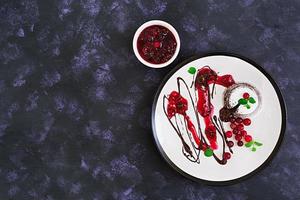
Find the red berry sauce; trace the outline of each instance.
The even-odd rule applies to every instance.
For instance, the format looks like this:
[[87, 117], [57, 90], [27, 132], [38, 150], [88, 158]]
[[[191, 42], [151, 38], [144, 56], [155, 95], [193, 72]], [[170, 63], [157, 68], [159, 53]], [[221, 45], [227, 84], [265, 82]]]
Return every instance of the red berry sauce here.
[[171, 31], [165, 27], [163, 26], [157, 25], [153, 25], [144, 29], [140, 34], [137, 41], [137, 48], [140, 55], [144, 60], [150, 63], [155, 64], [160, 64], [164, 63], [168, 61], [172, 58], [175, 53], [177, 45], [177, 43], [175, 37]]

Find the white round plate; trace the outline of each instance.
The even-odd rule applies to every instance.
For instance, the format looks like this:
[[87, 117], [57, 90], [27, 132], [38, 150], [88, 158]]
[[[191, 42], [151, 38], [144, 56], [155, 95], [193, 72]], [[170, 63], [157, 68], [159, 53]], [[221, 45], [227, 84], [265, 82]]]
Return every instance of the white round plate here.
[[[286, 124], [286, 111], [283, 99], [278, 87], [269, 74], [265, 72], [263, 68], [247, 58], [227, 53], [215, 53], [199, 57], [190, 59], [176, 67], [164, 80], [159, 88], [155, 97], [152, 112], [152, 128], [156, 144], [160, 152], [168, 163], [175, 169], [183, 175], [192, 179], [218, 185], [231, 184], [244, 179], [252, 175], [264, 167], [271, 159], [277, 151], [283, 138]], [[185, 80], [188, 86], [191, 86], [196, 74], [193, 75], [187, 71], [193, 66], [197, 71], [204, 66], [208, 66], [221, 76], [228, 74], [232, 75], [236, 83], [247, 83], [255, 87], [260, 94], [261, 101], [259, 111], [250, 117], [252, 122], [250, 126], [244, 128], [251, 134], [254, 140], [262, 144], [261, 146], [239, 147], [233, 138], [227, 139], [235, 142], [232, 148], [233, 153], [225, 165], [217, 162], [213, 156], [209, 157], [205, 156], [203, 151], [196, 151], [200, 152], [198, 161], [194, 163], [183, 154], [184, 150], [182, 141], [171, 124], [164, 111], [163, 102], [169, 100], [165, 98], [173, 91], [178, 91], [177, 78], [180, 77]], [[218, 117], [219, 111], [224, 105], [224, 93], [226, 88], [217, 84], [215, 87], [216, 92], [211, 102], [214, 107], [214, 114]], [[190, 99], [187, 90], [183, 85], [180, 93], [188, 102], [188, 109], [186, 112], [198, 131], [198, 124], [192, 106], [192, 100], [197, 105], [196, 95]], [[178, 126], [176, 125], [186, 142], [193, 151], [192, 145], [196, 143], [193, 139], [189, 140], [188, 134], [192, 134], [184, 128], [185, 120], [177, 114]], [[222, 138], [217, 134], [218, 149], [214, 150], [214, 154], [222, 158]], [[204, 122], [200, 115], [200, 129], [204, 132]], [[225, 131], [230, 129], [230, 123], [223, 123]], [[256, 152], [252, 151], [252, 147], [256, 147]], [[191, 93], [195, 94], [192, 86]], [[192, 151], [195, 157], [196, 159], [196, 152]]]

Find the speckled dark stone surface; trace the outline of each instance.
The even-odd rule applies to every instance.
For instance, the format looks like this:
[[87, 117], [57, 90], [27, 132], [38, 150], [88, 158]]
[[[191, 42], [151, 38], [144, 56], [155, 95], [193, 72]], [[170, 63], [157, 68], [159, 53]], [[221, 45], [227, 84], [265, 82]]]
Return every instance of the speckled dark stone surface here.
[[[73, 199], [95, 200], [104, 199], [192, 199], [209, 200], [300, 199], [300, 119], [299, 115], [300, 77], [300, 0], [237, 0], [223, 1], [211, 0], [203, 1], [135, 0], [112, 1], [98, 0], [0, 0], [0, 199], [40, 200]], [[155, 147], [150, 126], [150, 116], [153, 97], [160, 82], [175, 64], [191, 56], [213, 51], [227, 51], [240, 54], [254, 60], [261, 65], [272, 75], [279, 85], [285, 98], [288, 110], [288, 119], [286, 135], [280, 150], [271, 165], [252, 178], [235, 185], [224, 187], [213, 187], [193, 182], [176, 173], [162, 158]], [[169, 67], [159, 70], [152, 69], [142, 66], [133, 54], [131, 43], [134, 32], [140, 24], [151, 19], [163, 19], [173, 24], [180, 34], [182, 46], [178, 59]]]

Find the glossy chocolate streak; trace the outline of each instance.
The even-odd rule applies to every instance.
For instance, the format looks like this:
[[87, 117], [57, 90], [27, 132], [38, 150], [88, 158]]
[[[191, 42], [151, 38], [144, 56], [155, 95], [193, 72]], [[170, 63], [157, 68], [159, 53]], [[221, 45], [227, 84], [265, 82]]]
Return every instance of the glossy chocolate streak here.
[[[194, 143], [193, 141], [192, 143], [191, 135], [189, 131], [188, 130], [188, 126], [186, 120], [185, 121], [185, 129], [193, 148], [196, 156], [196, 159], [193, 155], [193, 160], [192, 160], [183, 152], [183, 153], [190, 161], [200, 163], [200, 158], [199, 160], [200, 154], [200, 146], [201, 146], [203, 141], [202, 138], [203, 138], [201, 134], [202, 134], [200, 127], [198, 125], [198, 133], [200, 133], [200, 145], [196, 144], [199, 145], [196, 147]], [[180, 95], [181, 93], [181, 82], [183, 83], [187, 90], [189, 94], [189, 96], [192, 102], [192, 106], [195, 113], [197, 113], [194, 102], [192, 98], [191, 94], [187, 85], [185, 81], [180, 77], [178, 77], [177, 80], [177, 88]], [[164, 110], [165, 114], [167, 114], [165, 110], [165, 103], [164, 105]], [[177, 118], [175, 118], [175, 121], [178, 126], [177, 120]], [[185, 118], [189, 117], [186, 114]], [[169, 119], [169, 120], [171, 123], [173, 122]], [[178, 128], [178, 130], [180, 130], [179, 127]], [[201, 124], [199, 123], [198, 123], [199, 125]], [[191, 153], [190, 155], [192, 156]], [[198, 119], [197, 121], [199, 121]], [[199, 134], [198, 135], [199, 137]], [[206, 144], [206, 141], [205, 142]]]
[[[184, 139], [180, 130], [181, 130], [178, 124], [178, 116], [177, 118], [175, 114], [175, 126], [174, 124], [168, 116], [165, 106], [165, 100], [169, 99], [165, 96], [164, 95], [163, 106], [164, 112], [172, 126], [181, 140], [183, 146], [182, 151], [183, 155], [188, 159], [193, 162], [201, 163], [200, 162], [200, 157], [201, 147], [204, 143], [207, 147], [208, 144], [201, 130], [201, 128], [199, 114], [197, 111], [196, 105], [193, 99], [188, 86], [184, 79], [178, 76], [177, 81], [177, 85], [179, 94], [181, 94], [181, 82], [187, 90], [189, 95], [189, 97], [192, 103], [193, 110], [195, 114], [197, 120], [198, 128], [198, 132], [200, 140], [200, 144], [197, 148], [192, 140], [192, 138], [191, 134], [188, 130], [188, 126], [186, 120], [184, 120], [184, 125], [185, 131], [187, 134], [191, 144], [192, 144], [192, 148], [188, 145]], [[223, 148], [222, 159], [219, 159], [214, 153], [213, 156], [214, 158], [218, 163], [223, 165], [227, 162], [224, 158], [225, 148], [226, 143], [227, 145], [227, 139], [224, 133], [223, 126], [222, 128], [216, 123], [214, 125], [216, 129], [220, 135], [223, 141]], [[193, 154], [191, 149], [193, 149], [196, 156], [196, 158]], [[195, 91], [195, 97], [196, 95], [196, 89]], [[210, 92], [209, 94], [209, 99], [210, 97]], [[231, 152], [233, 151], [229, 148]]]
[[[177, 83], [179, 94], [180, 92], [180, 81], [182, 81], [182, 82], [186, 88], [189, 94], [189, 97], [192, 103], [193, 110], [195, 114], [197, 120], [198, 128], [198, 130], [201, 143], [202, 142], [204, 141], [206, 145], [207, 144], [208, 144], [205, 139], [206, 138], [203, 138], [203, 134], [201, 129], [200, 120], [197, 110], [195, 102], [194, 102], [188, 86], [184, 79], [180, 77], [177, 78]], [[203, 141], [201, 140], [203, 139]]]
[[[212, 117], [214, 118], [214, 124], [216, 128], [217, 132], [218, 132], [222, 139], [223, 148], [222, 149], [222, 160], [218, 159], [217, 161], [221, 164], [225, 164], [224, 162], [225, 158], [224, 160], [225, 148], [225, 141], [224, 137], [225, 137], [220, 130], [220, 126], [218, 124], [216, 120], [216, 116]], [[217, 158], [214, 154], [214, 158], [216, 159]]]
[[[193, 154], [190, 146], [185, 142], [179, 127], [178, 123], [178, 119], [175, 114], [175, 121], [176, 127], [174, 124], [168, 116], [165, 105], [165, 100], [169, 99], [165, 96], [164, 95], [163, 106], [164, 112], [172, 126], [181, 140], [183, 145], [183, 147], [182, 151], [185, 157], [190, 160], [190, 161], [200, 163], [200, 151], [201, 147], [203, 144], [208, 145], [204, 137], [203, 137], [200, 125], [200, 121], [198, 117], [197, 116], [198, 128], [198, 135], [200, 139], [200, 144], [196, 147], [195, 144], [192, 140], [192, 138], [191, 134], [188, 130], [187, 120], [184, 120], [184, 127], [185, 129], [193, 149], [196, 156], [196, 158]], [[194, 101], [193, 102], [192, 96], [189, 90], [189, 88], [185, 81], [181, 77], [177, 77], [177, 88], [180, 95], [181, 89], [181, 83], [184, 85], [187, 90], [189, 94], [189, 98], [191, 99], [193, 109], [196, 115], [198, 113], [197, 112]], [[189, 116], [185, 115], [184, 114], [184, 119], [189, 118]], [[188, 154], [184, 153], [185, 150]]]
[[169, 99], [165, 96], [163, 98], [163, 108], [164, 112], [173, 128], [181, 140], [181, 141], [183, 145], [184, 150], [188, 153], [189, 153], [189, 155], [193, 156], [189, 146], [185, 141], [182, 136], [180, 132], [179, 125], [178, 127], [177, 120], [175, 120], [176, 122], [177, 129], [175, 126], [172, 122], [168, 116], [166, 112], [165, 105], [165, 99]]
[[[182, 77], [177, 77], [177, 91], [172, 91], [168, 97], [164, 95], [163, 104], [164, 112], [170, 122], [180, 138], [183, 145], [182, 151], [183, 155], [189, 159], [190, 161], [200, 163], [200, 151], [204, 150], [208, 147], [213, 150], [217, 149], [217, 142], [216, 131], [222, 139], [223, 150], [222, 155], [222, 159], [218, 158], [213, 152], [213, 156], [218, 163], [226, 165], [227, 161], [225, 158], [225, 152], [226, 144], [232, 154], [232, 150], [229, 146], [221, 120], [217, 120], [216, 116], [213, 116], [213, 112], [214, 108], [211, 101], [215, 92], [215, 84], [222, 85], [220, 86], [228, 87], [235, 83], [231, 75], [218, 76], [217, 73], [208, 66], [205, 66], [197, 71], [197, 75], [193, 74], [193, 80], [190, 88]], [[186, 113], [189, 107], [188, 102], [181, 94], [181, 89], [185, 88], [188, 93], [191, 103], [197, 122], [198, 129], [197, 131], [190, 117]], [[200, 120], [200, 116], [204, 118], [205, 138], [201, 129]], [[184, 140], [182, 130], [187, 134], [191, 146]], [[194, 86], [194, 94], [195, 102], [190, 91]], [[170, 118], [175, 117], [176, 127]], [[168, 100], [168, 106], [166, 111], [165, 100]], [[213, 84], [212, 91], [210, 91], [209, 84]], [[179, 119], [181, 123], [181, 129], [178, 123]], [[183, 84], [184, 88], [180, 88]], [[228, 110], [222, 109], [226, 112]]]

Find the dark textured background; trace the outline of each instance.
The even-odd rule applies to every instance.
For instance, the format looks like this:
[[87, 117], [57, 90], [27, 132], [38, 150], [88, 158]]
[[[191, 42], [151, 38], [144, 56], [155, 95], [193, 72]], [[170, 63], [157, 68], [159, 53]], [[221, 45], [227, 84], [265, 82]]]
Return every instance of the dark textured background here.
[[[192, 199], [215, 200], [289, 199], [294, 200], [300, 199], [300, 138], [299, 134], [300, 60], [300, 0], [237, 0], [223, 1], [211, 0], [203, 1], [139, 0], [108, 1], [102, 0], [0, 0], [0, 177], [0, 199], [40, 200], [73, 199], [95, 200], [104, 199]], [[261, 65], [272, 75], [279, 85], [285, 98], [288, 110], [288, 121], [286, 135], [280, 150], [271, 165], [252, 178], [235, 185], [224, 187], [212, 187], [190, 181], [173, 171], [159, 154], [154, 144], [150, 124], [151, 104], [156, 90], [162, 79], [176, 64], [191, 56], [212, 51], [229, 51], [251, 58]], [[139, 25], [150, 19], [161, 19], [170, 22], [178, 31], [181, 38], [182, 46], [178, 59], [169, 67], [158, 70], [148, 68], [139, 63], [133, 54], [131, 43], [133, 35]]]

